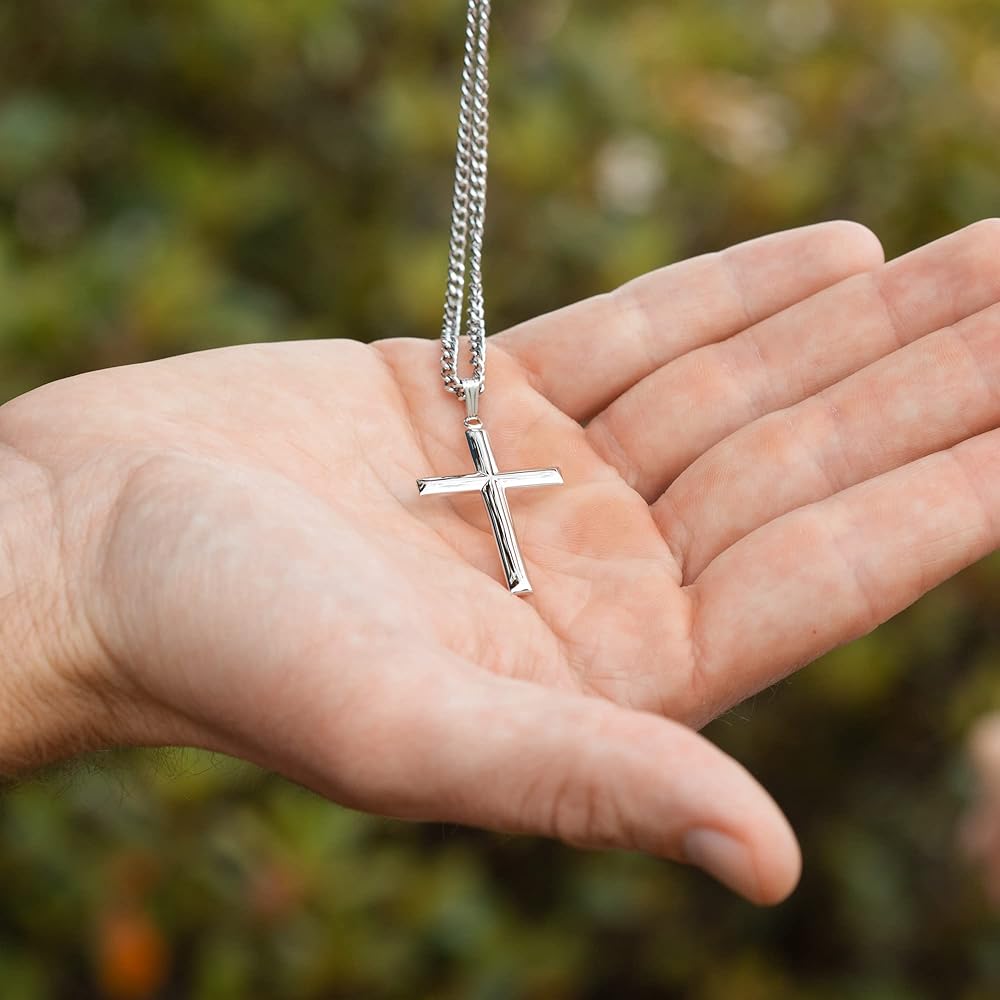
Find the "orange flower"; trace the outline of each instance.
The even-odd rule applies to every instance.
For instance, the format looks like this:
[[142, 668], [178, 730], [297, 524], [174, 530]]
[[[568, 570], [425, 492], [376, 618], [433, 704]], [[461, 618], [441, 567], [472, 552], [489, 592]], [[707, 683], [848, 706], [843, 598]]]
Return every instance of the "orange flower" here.
[[103, 994], [111, 1000], [143, 1000], [154, 995], [164, 983], [169, 967], [168, 947], [164, 936], [150, 917], [138, 907], [131, 904], [122, 904], [107, 912], [100, 922], [97, 945], [98, 980]]

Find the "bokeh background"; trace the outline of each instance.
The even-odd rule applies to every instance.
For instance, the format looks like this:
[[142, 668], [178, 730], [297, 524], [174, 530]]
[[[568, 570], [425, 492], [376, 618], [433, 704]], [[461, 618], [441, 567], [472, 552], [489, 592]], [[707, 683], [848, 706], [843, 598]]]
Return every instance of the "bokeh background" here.
[[[0, 797], [0, 995], [6, 1000], [313, 998], [835, 1000], [976, 1000], [1000, 996], [1000, 927], [954, 849], [954, 825], [969, 786], [960, 747], [971, 722], [1000, 701], [1000, 562], [986, 561], [882, 629], [717, 722], [709, 732], [771, 787], [803, 837], [806, 869], [801, 889], [787, 905], [764, 913], [735, 900], [696, 873], [630, 855], [586, 855], [556, 845], [440, 827], [412, 827], [350, 813], [237, 762], [190, 752], [113, 753], [22, 783]], [[435, 336], [443, 289], [462, 12], [460, 0], [0, 0], [0, 391], [4, 398], [74, 372], [235, 342], [306, 337]], [[510, 0], [496, 3], [494, 167], [488, 239], [489, 312], [494, 329], [608, 288], [647, 269], [767, 231], [839, 216], [874, 227], [892, 256], [1000, 209], [1000, 2], [985, 0]]]

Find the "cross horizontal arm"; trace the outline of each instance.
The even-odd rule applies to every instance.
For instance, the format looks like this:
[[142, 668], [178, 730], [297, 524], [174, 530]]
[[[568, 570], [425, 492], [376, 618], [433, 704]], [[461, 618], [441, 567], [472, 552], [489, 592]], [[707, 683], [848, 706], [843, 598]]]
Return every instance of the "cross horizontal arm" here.
[[488, 477], [479, 473], [468, 474], [468, 475], [419, 479], [417, 483], [419, 495], [424, 496], [449, 495], [476, 492], [481, 492]]
[[550, 469], [534, 469], [500, 474], [495, 477], [505, 488], [564, 485], [564, 480], [558, 467]]

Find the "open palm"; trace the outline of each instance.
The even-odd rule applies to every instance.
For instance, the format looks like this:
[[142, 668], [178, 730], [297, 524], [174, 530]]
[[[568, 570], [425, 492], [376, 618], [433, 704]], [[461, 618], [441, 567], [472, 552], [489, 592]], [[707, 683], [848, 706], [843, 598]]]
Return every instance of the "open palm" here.
[[751, 778], [689, 729], [828, 650], [871, 629], [995, 546], [1000, 512], [1000, 272], [995, 267], [1000, 227], [986, 222], [885, 266], [876, 240], [859, 226], [832, 223], [770, 237], [678, 265], [492, 339], [483, 416], [502, 470], [560, 465], [565, 487], [510, 494], [513, 518], [536, 593], [521, 601], [501, 584], [493, 535], [479, 497], [421, 499], [415, 479], [471, 471], [459, 403], [442, 391], [431, 341], [305, 342], [231, 348], [81, 376], [37, 390], [0, 410], [3, 439], [39, 472], [32, 501], [57, 541], [64, 624], [52, 660], [60, 673], [96, 692], [91, 742], [193, 743], [249, 757], [351, 805], [401, 816], [444, 819], [554, 835], [575, 843], [632, 847], [701, 864], [753, 899], [777, 900], [795, 884], [798, 849], [778, 810]]

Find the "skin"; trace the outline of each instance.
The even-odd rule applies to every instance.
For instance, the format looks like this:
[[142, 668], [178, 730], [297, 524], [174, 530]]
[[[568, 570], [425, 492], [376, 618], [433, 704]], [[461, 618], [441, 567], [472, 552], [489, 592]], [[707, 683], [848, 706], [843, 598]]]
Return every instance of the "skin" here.
[[480, 498], [418, 498], [416, 478], [470, 471], [460, 405], [441, 388], [434, 342], [301, 342], [236, 347], [88, 374], [43, 387], [0, 407], [1, 595], [0, 770], [12, 773], [108, 744], [190, 744], [242, 756], [360, 810], [551, 836], [585, 847], [624, 847], [700, 865], [756, 903], [777, 902], [794, 888], [801, 864], [796, 841], [778, 808], [749, 775], [693, 731], [732, 705], [877, 625], [997, 546], [1000, 512], [1000, 221], [983, 222], [886, 266], [876, 237], [853, 223], [830, 223], [765, 238], [645, 276], [622, 289], [525, 324], [491, 340], [483, 418], [503, 470], [559, 464], [566, 487], [511, 493], [512, 512], [536, 593], [523, 601], [507, 594]]
[[968, 860], [980, 869], [987, 897], [995, 909], [1000, 909], [1000, 714], [992, 713], [979, 720], [970, 734], [968, 742], [968, 757], [975, 779], [975, 796], [959, 826], [959, 844]]

